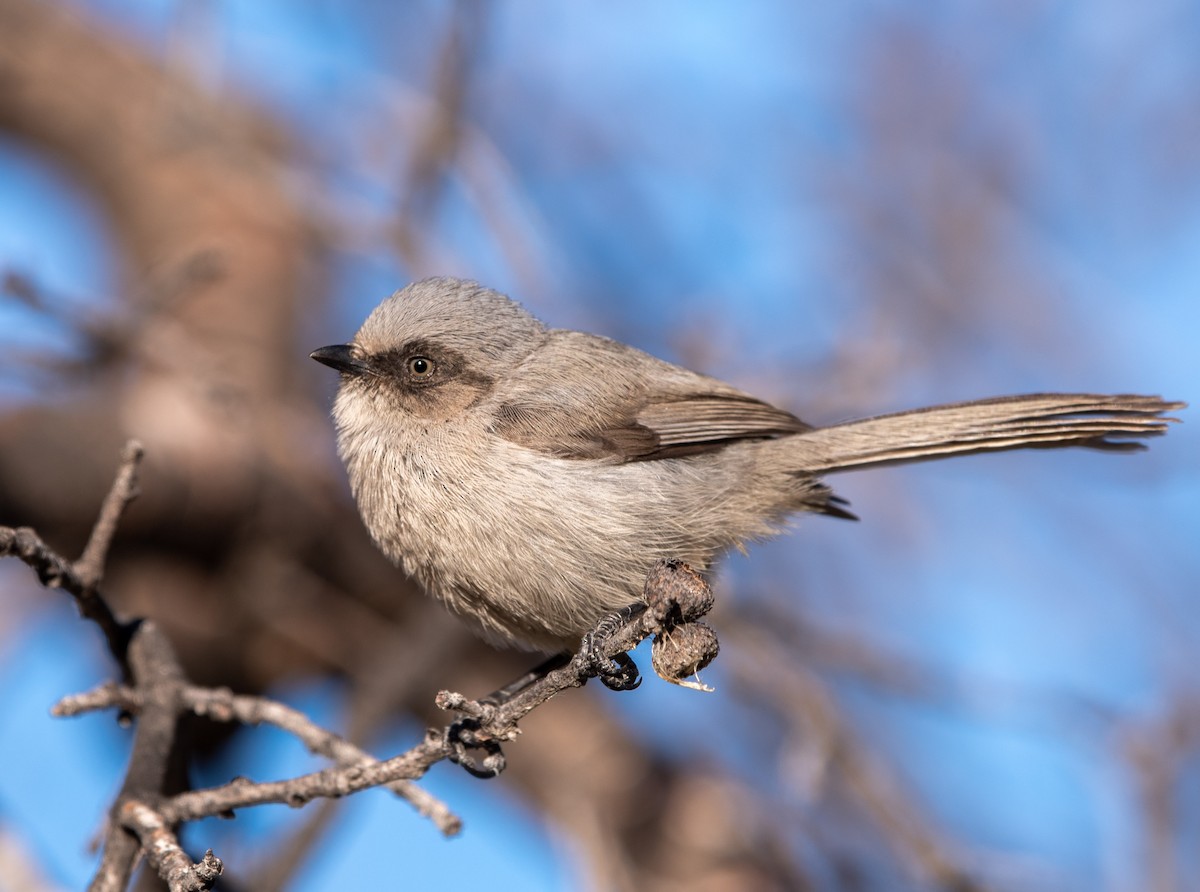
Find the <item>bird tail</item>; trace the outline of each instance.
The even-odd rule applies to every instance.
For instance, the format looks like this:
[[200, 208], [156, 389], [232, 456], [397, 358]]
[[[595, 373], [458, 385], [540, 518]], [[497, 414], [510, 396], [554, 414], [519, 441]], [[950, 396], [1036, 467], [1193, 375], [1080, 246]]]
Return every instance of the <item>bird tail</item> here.
[[801, 470], [818, 474], [885, 464], [904, 463], [953, 455], [1031, 447], [1079, 446], [1116, 451], [1131, 451], [1146, 448], [1136, 440], [1164, 434], [1171, 419], [1163, 413], [1184, 408], [1187, 403], [1168, 401], [1156, 396], [1075, 394], [1032, 394], [971, 401], [872, 417], [805, 432], [791, 438], [802, 451]]

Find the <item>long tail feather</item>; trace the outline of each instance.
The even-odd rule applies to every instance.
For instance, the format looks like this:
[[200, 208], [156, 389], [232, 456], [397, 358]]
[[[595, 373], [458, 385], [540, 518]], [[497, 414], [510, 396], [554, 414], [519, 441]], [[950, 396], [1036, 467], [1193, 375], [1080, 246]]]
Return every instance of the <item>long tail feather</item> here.
[[827, 473], [889, 463], [902, 463], [950, 455], [1030, 447], [1054, 447], [1075, 446], [1124, 451], [1145, 448], [1135, 440], [1163, 434], [1173, 419], [1163, 413], [1184, 408], [1186, 403], [1163, 400], [1158, 396], [1074, 394], [1031, 394], [958, 403], [873, 417], [818, 429], [795, 436], [794, 441], [802, 450], [802, 469], [814, 473]]

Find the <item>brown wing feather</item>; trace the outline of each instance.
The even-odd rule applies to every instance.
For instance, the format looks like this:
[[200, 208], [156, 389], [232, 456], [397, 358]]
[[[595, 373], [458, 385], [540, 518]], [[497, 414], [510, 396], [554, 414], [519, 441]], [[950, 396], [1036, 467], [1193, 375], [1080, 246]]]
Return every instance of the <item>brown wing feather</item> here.
[[498, 407], [493, 431], [519, 445], [563, 458], [580, 459], [605, 458], [619, 463], [677, 457], [722, 449], [734, 442], [773, 438], [812, 429], [795, 416], [746, 395], [693, 393], [628, 404], [605, 419], [572, 416], [553, 407], [509, 402]]
[[810, 430], [810, 426], [789, 413], [749, 396], [701, 393], [647, 404], [636, 414], [636, 423], [655, 432], [659, 441], [656, 457], [719, 448], [738, 441], [773, 438]]
[[663, 361], [613, 341], [577, 332], [551, 331], [543, 348], [530, 355], [495, 394], [493, 431], [509, 441], [538, 452], [568, 459], [599, 459], [620, 463], [678, 457], [718, 450], [740, 441], [773, 438], [812, 430], [798, 418], [721, 382]]

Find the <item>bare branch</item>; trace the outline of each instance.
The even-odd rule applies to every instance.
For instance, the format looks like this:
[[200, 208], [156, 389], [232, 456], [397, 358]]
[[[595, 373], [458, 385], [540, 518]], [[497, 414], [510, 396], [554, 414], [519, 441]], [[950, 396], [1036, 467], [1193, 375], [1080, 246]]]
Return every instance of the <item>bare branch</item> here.
[[[499, 775], [506, 763], [499, 744], [515, 739], [521, 718], [567, 689], [579, 687], [603, 671], [602, 662], [629, 651], [648, 636], [669, 637], [672, 631], [690, 622], [711, 604], [711, 594], [701, 578], [684, 565], [673, 563], [655, 567], [646, 585], [651, 608], [602, 624], [602, 634], [589, 640], [565, 665], [550, 671], [499, 704], [468, 699], [461, 694], [443, 691], [437, 697], [439, 707], [460, 713], [461, 718], [440, 730], [429, 730], [423, 742], [404, 753], [383, 761], [366, 761], [365, 755], [351, 765], [318, 771], [291, 780], [256, 783], [241, 777], [221, 787], [182, 793], [162, 803], [162, 813], [169, 822], [187, 821], [274, 802], [298, 807], [315, 798], [336, 798], [376, 786], [420, 778], [437, 762], [449, 759], [478, 777]], [[249, 698], [225, 698], [223, 694], [214, 700], [220, 708], [245, 709], [246, 717], [272, 715], [281, 725], [304, 739], [306, 735], [326, 748], [326, 754], [348, 752], [326, 732], [314, 728], [303, 716], [298, 723], [287, 708]], [[692, 602], [687, 601], [693, 581], [700, 585]], [[470, 750], [482, 750], [486, 755], [480, 761], [470, 754]]]
[[0, 556], [16, 556], [33, 570], [46, 588], [60, 588], [73, 596], [82, 616], [96, 623], [104, 634], [110, 651], [120, 664], [124, 665], [130, 630], [128, 626], [119, 620], [98, 591], [88, 588], [75, 571], [74, 564], [52, 550], [33, 529], [15, 528], [0, 526]]
[[194, 864], [181, 847], [176, 836], [158, 812], [141, 802], [131, 800], [123, 803], [120, 812], [122, 826], [136, 834], [149, 862], [160, 878], [167, 882], [170, 892], [200, 892], [211, 889], [223, 870], [223, 863], [209, 849], [200, 862]]
[[0, 556], [11, 556], [19, 558], [35, 572], [43, 586], [50, 588], [61, 588], [78, 598], [84, 587], [76, 573], [73, 564], [48, 547], [35, 531], [26, 527], [17, 528], [0, 527]]
[[140, 844], [136, 836], [117, 824], [109, 824], [102, 847], [101, 862], [88, 888], [89, 892], [124, 892], [129, 886], [137, 860]]
[[0, 527], [0, 556], [16, 556], [33, 569], [42, 584], [48, 588], [61, 588], [73, 596], [82, 616], [97, 624], [105, 636], [110, 652], [127, 674], [127, 651], [133, 626], [118, 619], [98, 589], [108, 549], [117, 524], [126, 506], [136, 495], [136, 470], [142, 454], [141, 446], [135, 441], [128, 441], [122, 453], [122, 461], [113, 485], [93, 529], [83, 556], [76, 562], [68, 561], [48, 546], [33, 529]]
[[[344, 767], [326, 769], [285, 781], [256, 783], [240, 777], [224, 786], [179, 794], [163, 803], [162, 812], [169, 821], [187, 821], [257, 805], [276, 803], [300, 806], [315, 798], [337, 798], [372, 787], [421, 778], [437, 761], [454, 761], [478, 776], [493, 776], [503, 770], [504, 761], [498, 745], [517, 736], [519, 719], [563, 691], [580, 686], [598, 673], [592, 653], [585, 646], [565, 665], [536, 680], [503, 704], [472, 700], [458, 693], [442, 691], [437, 698], [438, 707], [460, 713], [463, 717], [440, 730], [431, 729], [421, 743], [406, 752], [382, 761], [358, 761]], [[653, 612], [646, 611], [624, 621], [603, 642], [599, 651], [606, 659], [630, 650], [646, 637], [662, 630]], [[321, 738], [321, 745], [330, 748], [327, 754], [349, 751], [332, 742], [335, 735], [311, 727], [305, 718], [298, 724], [285, 714], [289, 708], [273, 704], [269, 711], [288, 729], [302, 737]], [[478, 748], [489, 754], [479, 764], [467, 752]], [[248, 715], [257, 713], [263, 706], [247, 703]]]
[[56, 717], [74, 717], [85, 713], [114, 708], [133, 714], [137, 712], [141, 705], [141, 697], [137, 690], [131, 687], [111, 682], [107, 682], [87, 692], [65, 696], [51, 708], [51, 714]]
[[[196, 714], [218, 721], [238, 721], [247, 725], [269, 724], [293, 734], [314, 754], [326, 756], [342, 766], [366, 765], [377, 761], [371, 755], [339, 735], [317, 725], [301, 712], [276, 701], [261, 697], [233, 694], [231, 690], [188, 687], [183, 692], [184, 703]], [[419, 814], [430, 819], [445, 836], [454, 836], [462, 830], [462, 821], [445, 804], [420, 787], [402, 780], [397, 780], [387, 785], [391, 791], [411, 804]]]
[[[246, 725], [268, 724], [295, 735], [311, 753], [329, 758], [343, 766], [376, 763], [376, 759], [346, 739], [317, 725], [301, 712], [276, 701], [261, 697], [235, 694], [227, 688], [212, 689], [186, 685], [180, 692], [181, 705], [195, 714], [220, 722], [236, 721]], [[56, 717], [73, 717], [87, 712], [115, 708], [132, 715], [137, 714], [142, 704], [141, 694], [134, 688], [109, 682], [85, 693], [64, 697], [51, 710]], [[387, 785], [392, 792], [412, 805], [419, 814], [430, 819], [445, 836], [453, 836], [462, 831], [462, 821], [445, 804], [420, 787], [402, 780], [397, 780]]]
[[102, 578], [109, 548], [119, 522], [126, 508], [139, 495], [137, 471], [144, 452], [143, 447], [135, 440], [129, 440], [122, 451], [119, 470], [95, 524], [83, 553], [74, 565], [74, 569], [85, 588], [85, 592], [94, 592]]

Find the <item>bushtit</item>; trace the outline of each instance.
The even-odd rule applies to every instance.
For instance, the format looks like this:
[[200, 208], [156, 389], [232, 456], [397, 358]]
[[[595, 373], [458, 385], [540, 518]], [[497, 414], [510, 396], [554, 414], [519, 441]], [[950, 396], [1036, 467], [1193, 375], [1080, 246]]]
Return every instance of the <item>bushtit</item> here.
[[1137, 395], [1044, 394], [1004, 397], [921, 409], [818, 428], [713, 378], [697, 374], [610, 339], [574, 331], [548, 329], [511, 299], [469, 281], [437, 277], [409, 285], [378, 305], [349, 344], [319, 348], [311, 357], [342, 373], [333, 410], [340, 454], [365, 525], [382, 551], [490, 639], [545, 652], [572, 649], [601, 618], [639, 601], [647, 571], [658, 558], [677, 558], [704, 572], [724, 550], [780, 532], [788, 515], [805, 511], [854, 518], [820, 476], [860, 467], [1027, 446], [1084, 446], [1108, 449], [1140, 449], [1131, 439], [1164, 433], [1167, 420], [1161, 414], [1185, 404]]

